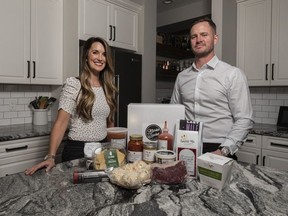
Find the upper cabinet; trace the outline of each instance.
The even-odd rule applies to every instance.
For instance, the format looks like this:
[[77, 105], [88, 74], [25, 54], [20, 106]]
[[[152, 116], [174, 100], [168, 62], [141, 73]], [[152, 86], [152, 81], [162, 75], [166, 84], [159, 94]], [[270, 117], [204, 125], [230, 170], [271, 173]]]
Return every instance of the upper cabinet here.
[[63, 0], [2, 0], [0, 10], [0, 25], [2, 33], [0, 43], [0, 63], [1, 67], [0, 72], [0, 83], [34, 84], [62, 84], [63, 78], [62, 74], [63, 68], [63, 46], [62, 42], [63, 38]]
[[110, 2], [105, 0], [79, 0], [79, 39], [86, 40], [91, 37], [101, 37], [107, 40], [108, 43], [112, 46], [126, 49], [130, 50], [137, 51], [138, 29], [138, 19], [139, 13], [138, 9], [130, 4], [126, 4], [124, 5], [122, 1], [121, 4], [117, 1]]
[[238, 0], [237, 11], [237, 66], [245, 72], [250, 86], [281, 86], [288, 85], [287, 61], [288, 57], [288, 40], [286, 39], [288, 34], [288, 27], [287, 23], [288, 17], [288, 0]]

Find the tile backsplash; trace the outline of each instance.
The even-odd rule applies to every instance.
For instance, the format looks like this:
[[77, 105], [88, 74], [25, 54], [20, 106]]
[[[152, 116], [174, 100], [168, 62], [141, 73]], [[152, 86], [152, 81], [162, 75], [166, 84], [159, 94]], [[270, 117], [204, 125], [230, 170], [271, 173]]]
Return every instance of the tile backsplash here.
[[[250, 87], [251, 99], [252, 104], [254, 113], [254, 119], [256, 123], [273, 124], [277, 124], [278, 115], [280, 106], [288, 106], [288, 87]], [[156, 103], [161, 103], [162, 99], [171, 97], [172, 92], [174, 83], [170, 82], [157, 82], [156, 95]]]
[[[28, 123], [32, 123], [33, 114], [32, 109], [29, 105], [30, 102], [36, 98], [34, 97], [42, 96], [46, 96], [51, 97], [51, 86], [39, 85], [22, 85], [4, 84], [0, 84], [0, 126], [19, 124]], [[48, 121], [52, 120], [51, 119], [51, 110], [48, 111]]]

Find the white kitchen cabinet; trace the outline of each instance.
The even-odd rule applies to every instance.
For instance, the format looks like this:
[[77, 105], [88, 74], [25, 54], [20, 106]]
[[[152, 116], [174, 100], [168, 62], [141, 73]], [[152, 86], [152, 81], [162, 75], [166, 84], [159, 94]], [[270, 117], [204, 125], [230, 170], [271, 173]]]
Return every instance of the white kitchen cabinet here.
[[269, 136], [263, 136], [262, 139], [262, 162], [263, 166], [266, 166], [275, 168], [288, 171], [288, 139], [286, 138], [275, 137]]
[[288, 86], [288, 68], [287, 63], [288, 55], [287, 51], [288, 45], [287, 37], [288, 33], [288, 26], [287, 22], [288, 16], [288, 0], [238, 0], [237, 9], [237, 66], [245, 72], [250, 86]]
[[236, 152], [236, 155], [238, 159], [238, 161], [245, 162], [258, 165], [262, 165], [261, 155], [261, 145], [262, 139], [261, 135], [249, 134], [246, 140], [243, 144], [241, 148]]
[[[0, 177], [15, 173], [22, 172], [26, 169], [42, 161], [47, 153], [49, 148], [49, 136], [42, 136], [40, 137], [29, 138], [14, 140], [10, 141], [0, 142]], [[63, 147], [63, 141], [57, 152], [55, 162], [57, 163], [61, 162], [61, 155]]]
[[138, 31], [138, 20], [139, 12], [137, 7], [132, 6], [132, 2], [128, 3], [124, 5], [124, 1], [117, 1], [95, 0], [79, 0], [79, 39], [86, 40], [91, 37], [101, 37], [107, 40], [108, 43], [112, 46], [126, 49], [130, 50], [137, 51]]
[[62, 84], [63, 74], [63, 25], [63, 0], [2, 0], [0, 4], [0, 24], [1, 30], [0, 51], [0, 66], [1, 64], [0, 77], [1, 83], [34, 84]]

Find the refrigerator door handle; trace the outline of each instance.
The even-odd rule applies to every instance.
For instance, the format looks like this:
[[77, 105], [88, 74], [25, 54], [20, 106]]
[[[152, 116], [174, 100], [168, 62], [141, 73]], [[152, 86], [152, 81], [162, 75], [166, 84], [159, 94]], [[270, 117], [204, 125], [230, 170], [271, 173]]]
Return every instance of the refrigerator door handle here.
[[115, 75], [115, 81], [118, 91], [117, 100], [116, 98], [117, 103], [117, 107], [116, 118], [116, 125], [117, 127], [120, 123], [119, 116], [119, 103], [120, 87], [120, 75]]

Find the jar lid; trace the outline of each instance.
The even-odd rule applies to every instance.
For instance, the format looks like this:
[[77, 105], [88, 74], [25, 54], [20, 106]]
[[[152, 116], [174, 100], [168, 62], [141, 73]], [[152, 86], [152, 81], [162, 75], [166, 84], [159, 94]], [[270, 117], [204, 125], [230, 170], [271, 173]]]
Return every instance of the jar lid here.
[[143, 138], [144, 137], [140, 134], [133, 134], [131, 135], [130, 136], [130, 140], [142, 140]]
[[174, 151], [168, 150], [158, 150], [155, 154], [155, 155], [157, 158], [166, 159], [172, 159], [176, 158], [176, 153]]

